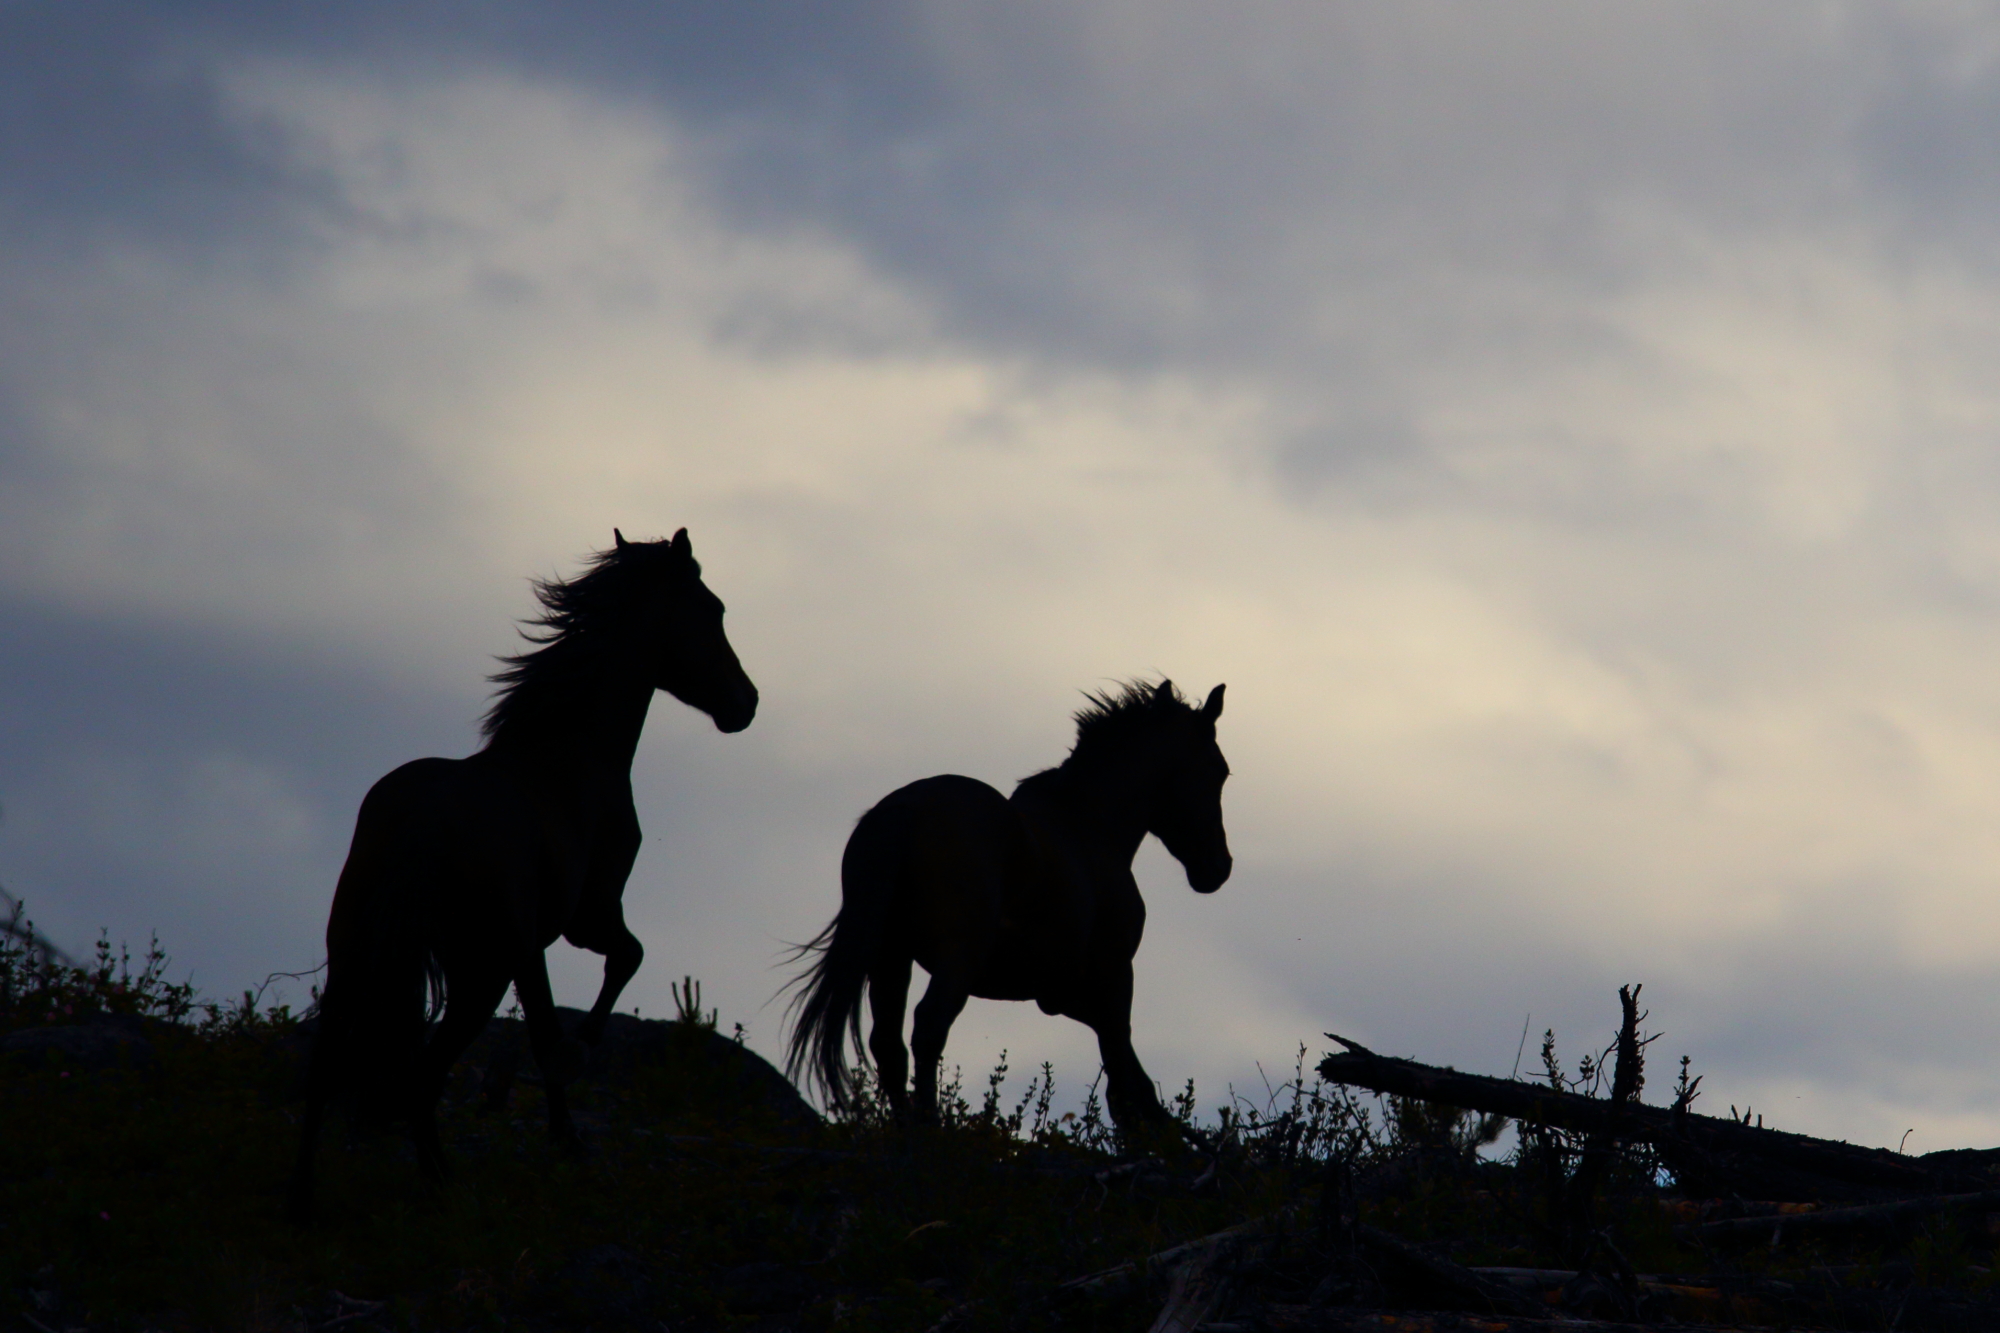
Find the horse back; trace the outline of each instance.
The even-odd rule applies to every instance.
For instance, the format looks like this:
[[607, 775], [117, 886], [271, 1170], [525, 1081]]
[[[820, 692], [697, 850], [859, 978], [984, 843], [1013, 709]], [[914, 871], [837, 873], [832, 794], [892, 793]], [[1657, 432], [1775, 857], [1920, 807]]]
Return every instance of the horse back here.
[[1023, 807], [985, 783], [957, 775], [942, 775], [903, 787], [876, 805], [858, 824], [843, 862], [844, 903], [852, 904], [865, 892], [884, 899], [885, 938], [933, 974], [949, 973], [961, 979], [972, 994], [995, 999], [1041, 999], [1067, 992], [1071, 977], [1097, 949], [1099, 898], [1079, 859], [1054, 830], [1039, 825]]
[[347, 856], [338, 880], [328, 922], [326, 941], [330, 958], [338, 960], [351, 955], [380, 929], [376, 920], [393, 883], [407, 867], [417, 802], [411, 797], [439, 779], [434, 768], [452, 761], [422, 758], [402, 765], [373, 784], [361, 803]]
[[480, 915], [498, 925], [507, 914], [489, 912], [508, 898], [508, 886], [525, 874], [540, 874], [546, 855], [536, 849], [536, 818], [532, 803], [516, 786], [486, 766], [465, 760], [426, 758], [405, 763], [376, 782], [361, 804], [349, 853], [336, 887], [327, 936], [329, 958], [337, 958], [383, 930], [388, 916], [421, 937], [434, 937], [445, 921], [463, 922], [468, 904], [484, 899], [490, 910]]
[[961, 878], [984, 878], [989, 871], [1010, 874], [1019, 869], [1024, 848], [1018, 819], [1002, 794], [984, 782], [958, 775], [939, 775], [905, 785], [881, 800], [862, 817], [851, 836], [844, 862], [866, 858], [903, 881]]

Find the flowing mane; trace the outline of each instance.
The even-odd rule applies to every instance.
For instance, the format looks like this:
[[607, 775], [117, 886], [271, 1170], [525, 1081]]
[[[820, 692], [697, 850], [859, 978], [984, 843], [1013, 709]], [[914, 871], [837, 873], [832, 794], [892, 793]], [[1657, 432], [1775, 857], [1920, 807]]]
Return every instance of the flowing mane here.
[[[481, 733], [489, 742], [506, 735], [535, 729], [537, 724], [564, 715], [577, 699], [576, 682], [599, 672], [631, 607], [643, 596], [642, 583], [658, 576], [665, 554], [665, 543], [629, 543], [621, 549], [599, 551], [589, 557], [585, 571], [569, 580], [534, 579], [531, 585], [543, 611], [520, 626], [521, 637], [538, 646], [501, 659], [505, 666], [488, 679], [500, 687], [482, 720]], [[690, 558], [689, 565], [698, 578], [700, 569]]]
[[1086, 692], [1087, 705], [1074, 714], [1078, 735], [1064, 766], [1087, 764], [1104, 753], [1121, 749], [1134, 739], [1157, 728], [1164, 718], [1182, 718], [1193, 714], [1195, 710], [1169, 680], [1156, 686], [1137, 679], [1120, 682], [1115, 691]]

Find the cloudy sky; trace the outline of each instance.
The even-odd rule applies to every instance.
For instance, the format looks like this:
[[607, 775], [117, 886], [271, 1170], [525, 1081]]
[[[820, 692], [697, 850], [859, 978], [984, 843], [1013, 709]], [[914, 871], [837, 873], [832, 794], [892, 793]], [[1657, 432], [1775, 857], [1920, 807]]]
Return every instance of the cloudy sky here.
[[[1139, 862], [1153, 917], [1138, 964], [1137, 1047], [1162, 1083], [1249, 1090], [1330, 1029], [1386, 1050], [1504, 1075], [1545, 1026], [1571, 1058], [1610, 1039], [1619, 982], [1645, 982], [1660, 1094], [1685, 1051], [1718, 1110], [1749, 1103], [1786, 1127], [1924, 1150], [2000, 1139], [2000, 514], [2000, 23], [1987, 5], [638, 5], [137, 5], [10, 2], [0, 20], [0, 876], [59, 941], [159, 937], [212, 994], [311, 965], [360, 795], [407, 757], [465, 753], [533, 575], [562, 575], [612, 536], [691, 532], [765, 706], [738, 737], [667, 700], [656, 706], [634, 775], [648, 839], [627, 895], [649, 958], [627, 1001], [659, 1014], [684, 973], [767, 1053], [781, 1038], [779, 952], [830, 916], [851, 820], [901, 782], [950, 770], [1004, 784], [1062, 758], [1081, 689], [1161, 673], [1196, 692], [1226, 680], [1233, 880], [1199, 900], [1156, 845]], [[1026, 1007], [974, 1002], [948, 1055], [981, 1070], [1003, 1046], [1077, 1089], [1097, 1067], [1088, 1033]], [[587, 1003], [596, 960], [557, 948], [558, 998]]]

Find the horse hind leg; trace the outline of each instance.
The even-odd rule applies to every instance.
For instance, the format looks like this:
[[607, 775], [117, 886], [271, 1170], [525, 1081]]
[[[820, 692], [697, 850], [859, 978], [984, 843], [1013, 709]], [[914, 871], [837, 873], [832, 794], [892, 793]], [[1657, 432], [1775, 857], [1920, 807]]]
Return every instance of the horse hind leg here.
[[950, 1028], [964, 1008], [969, 996], [968, 988], [947, 974], [933, 975], [924, 997], [916, 1006], [911, 1041], [911, 1055], [915, 1065], [915, 1099], [917, 1116], [928, 1124], [938, 1120], [938, 1077], [944, 1048]]
[[448, 981], [446, 1010], [426, 1046], [412, 1110], [412, 1129], [420, 1168], [428, 1178], [441, 1182], [449, 1178], [450, 1170], [437, 1129], [436, 1108], [451, 1068], [486, 1027], [505, 994], [510, 979], [502, 971], [483, 974], [451, 976]]
[[309, 1053], [305, 1079], [305, 1108], [301, 1124], [300, 1139], [288, 1192], [287, 1215], [293, 1224], [302, 1226], [310, 1221], [313, 1208], [315, 1158], [326, 1109], [332, 1095], [332, 1063], [322, 1019], [322, 1030], [317, 1033]]
[[912, 965], [908, 958], [883, 964], [869, 972], [868, 989], [872, 1023], [868, 1045], [879, 1084], [895, 1118], [906, 1122], [910, 1116], [909, 1055], [901, 1034]]

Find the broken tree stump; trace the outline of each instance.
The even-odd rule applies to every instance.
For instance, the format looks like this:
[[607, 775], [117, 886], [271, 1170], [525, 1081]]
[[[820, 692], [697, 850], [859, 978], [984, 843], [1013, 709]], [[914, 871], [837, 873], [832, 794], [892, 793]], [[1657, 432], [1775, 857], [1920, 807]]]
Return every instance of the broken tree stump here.
[[1527, 1125], [1584, 1133], [1614, 1134], [1618, 1139], [1655, 1145], [1668, 1155], [1681, 1150], [1705, 1156], [1704, 1167], [1727, 1174], [1755, 1174], [1763, 1197], [1781, 1197], [1777, 1190], [1810, 1199], [1835, 1198], [1873, 1202], [1935, 1194], [1976, 1192], [1991, 1185], [1991, 1179], [1889, 1152], [1675, 1109], [1589, 1097], [1537, 1084], [1466, 1073], [1379, 1054], [1330, 1032], [1327, 1036], [1346, 1048], [1321, 1060], [1317, 1071], [1327, 1082], [1507, 1116]]

